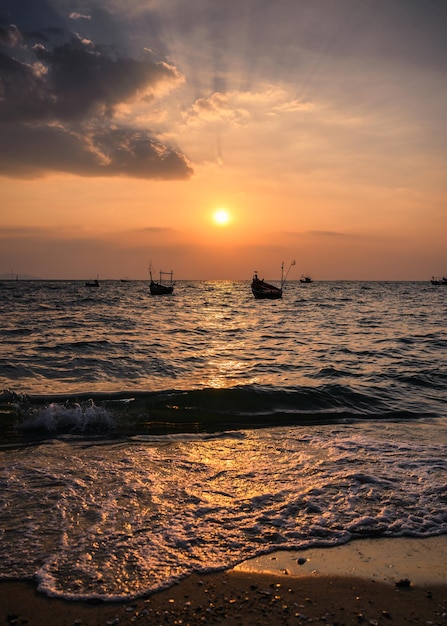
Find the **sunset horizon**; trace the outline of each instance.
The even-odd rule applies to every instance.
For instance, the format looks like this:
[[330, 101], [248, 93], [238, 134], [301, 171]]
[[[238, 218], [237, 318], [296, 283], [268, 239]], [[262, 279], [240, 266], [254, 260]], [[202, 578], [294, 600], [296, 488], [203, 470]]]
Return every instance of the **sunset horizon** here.
[[178, 280], [249, 280], [255, 268], [272, 281], [280, 275], [281, 262], [297, 261], [290, 280], [307, 272], [319, 280], [424, 280], [447, 273], [447, 198], [446, 165], [447, 46], [443, 32], [447, 7], [439, 2], [324, 0], [281, 0], [273, 5], [254, 0], [218, 4], [195, 0], [186, 6], [178, 0], [135, 0], [127, 5], [101, 0], [4, 0], [0, 9], [0, 182], [2, 210], [0, 216], [0, 274], [36, 275], [47, 279], [146, 278], [149, 260], [160, 269], [172, 269]]

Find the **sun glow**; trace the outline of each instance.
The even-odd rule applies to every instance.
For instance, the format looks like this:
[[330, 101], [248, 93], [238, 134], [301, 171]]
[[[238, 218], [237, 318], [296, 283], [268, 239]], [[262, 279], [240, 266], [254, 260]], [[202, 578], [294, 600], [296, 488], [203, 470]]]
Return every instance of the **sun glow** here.
[[230, 221], [231, 217], [229, 213], [226, 209], [220, 208], [213, 213], [213, 220], [217, 225], [222, 226], [227, 225]]

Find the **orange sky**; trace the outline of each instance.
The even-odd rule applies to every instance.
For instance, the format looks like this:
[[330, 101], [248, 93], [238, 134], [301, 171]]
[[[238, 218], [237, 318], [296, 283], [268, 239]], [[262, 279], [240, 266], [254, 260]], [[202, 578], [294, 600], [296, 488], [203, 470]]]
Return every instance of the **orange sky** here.
[[[278, 0], [277, 4], [255, 0], [221, 3], [199, 0], [189, 2], [136, 0], [126, 3], [98, 0], [79, 2], [28, 0], [17, 8], [15, 0], [7, 0], [0, 10], [1, 42], [0, 83], [6, 96], [0, 102], [0, 273], [28, 274], [42, 278], [147, 278], [148, 261], [157, 269], [173, 269], [176, 279], [250, 279], [254, 268], [267, 278], [279, 278], [281, 262], [296, 260], [290, 279], [309, 271], [315, 279], [428, 280], [432, 274], [447, 274], [447, 144], [445, 140], [447, 100], [447, 47], [443, 33], [447, 9], [438, 2], [343, 0]], [[216, 225], [212, 214], [223, 207], [231, 215], [227, 225]]]

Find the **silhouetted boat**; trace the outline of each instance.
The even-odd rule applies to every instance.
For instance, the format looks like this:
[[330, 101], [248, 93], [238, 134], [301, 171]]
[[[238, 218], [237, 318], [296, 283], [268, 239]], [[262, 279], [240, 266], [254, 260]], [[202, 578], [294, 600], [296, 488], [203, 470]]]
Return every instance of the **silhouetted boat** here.
[[86, 281], [85, 284], [86, 287], [99, 287], [99, 279], [98, 277], [94, 280], [90, 281]]
[[[154, 281], [152, 275], [151, 267], [149, 267], [150, 279], [150, 293], [153, 295], [168, 295], [173, 293], [175, 283], [173, 281], [173, 271], [167, 272], [160, 271], [159, 283]], [[163, 284], [163, 276], [169, 276], [170, 278], [169, 284]]]
[[260, 299], [277, 299], [282, 298], [282, 288], [267, 283], [263, 280], [259, 279], [255, 271], [251, 286], [252, 292], [255, 298]]
[[443, 276], [442, 278], [438, 277], [432, 276], [431, 280], [431, 284], [434, 285], [447, 285], [447, 277]]
[[305, 284], [311, 283], [313, 282], [311, 276], [307, 274], [302, 274], [301, 279], [300, 277], [300, 282], [303, 283], [307, 283]]
[[257, 299], [278, 299], [282, 298], [283, 292], [283, 287], [291, 267], [296, 264], [293, 260], [284, 278], [284, 261], [281, 266], [281, 285], [280, 287], [267, 283], [263, 279], [259, 279], [256, 271], [255, 270], [251, 285], [253, 296]]

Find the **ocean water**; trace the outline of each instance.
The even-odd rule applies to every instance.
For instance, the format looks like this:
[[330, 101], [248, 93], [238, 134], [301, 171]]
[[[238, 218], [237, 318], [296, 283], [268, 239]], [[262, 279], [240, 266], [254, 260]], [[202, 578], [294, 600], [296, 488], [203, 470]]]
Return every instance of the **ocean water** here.
[[4, 281], [0, 286], [0, 579], [36, 579], [41, 592], [70, 599], [121, 599], [137, 597], [168, 586], [191, 573], [229, 568], [245, 559], [276, 550], [335, 545], [363, 537], [429, 536], [447, 533], [447, 288], [426, 283], [335, 282], [287, 283], [282, 301], [258, 301], [252, 297], [249, 282], [178, 282], [173, 296], [151, 296], [147, 281], [103, 281], [99, 289], [88, 288], [80, 281]]

